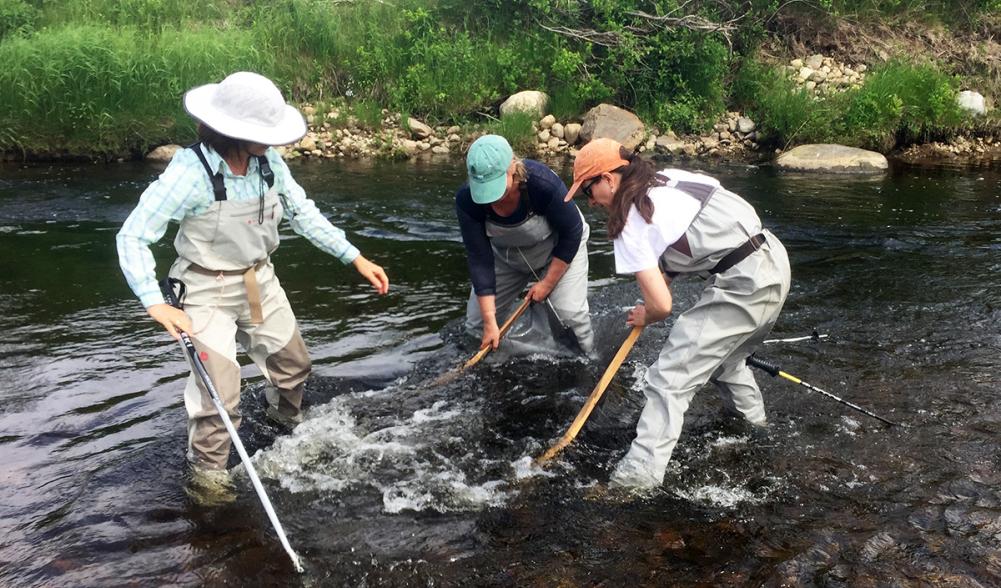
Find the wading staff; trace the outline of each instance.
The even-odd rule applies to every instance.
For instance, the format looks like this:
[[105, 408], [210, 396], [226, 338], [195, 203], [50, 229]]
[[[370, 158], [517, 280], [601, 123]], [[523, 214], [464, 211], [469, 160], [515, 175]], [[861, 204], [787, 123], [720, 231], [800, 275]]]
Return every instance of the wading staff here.
[[[198, 353], [188, 334], [179, 330], [181, 344], [190, 359], [195, 371], [208, 391], [210, 398], [226, 428], [256, 491], [265, 511], [273, 526], [283, 547], [290, 558], [296, 571], [300, 573], [304, 571], [298, 556], [290, 545], [282, 526], [265, 491], [249, 457]], [[160, 282], [161, 290], [167, 303], [178, 309], [183, 309], [173, 289], [174, 282], [180, 284], [183, 297], [184, 286], [181, 281], [171, 278], [166, 278]]]
[[643, 326], [634, 326], [630, 333], [622, 344], [571, 425], [567, 431], [558, 442], [551, 447], [541, 456], [535, 459], [535, 463], [541, 466], [550, 460], [565, 447], [571, 443], [585, 423], [590, 414], [631, 349], [643, 329]]
[[822, 339], [827, 338], [828, 334], [821, 334], [815, 329], [811, 335], [798, 337], [779, 339], [769, 339], [762, 342], [766, 344], [781, 343], [789, 343], [805, 341], [818, 342]]
[[812, 391], [817, 392], [847, 406], [892, 426], [899, 425], [857, 405], [805, 382], [781, 370], [779, 366], [757, 358], [752, 355], [747, 358], [747, 364], [751, 366], [762, 370], [774, 377], [779, 376], [792, 382], [803, 386]]
[[[490, 344], [486, 344], [471, 358], [461, 366], [440, 376], [430, 383], [430, 387], [436, 387], [446, 384], [454, 380], [458, 377], [467, 369], [474, 366], [487, 355], [492, 348]], [[532, 302], [527, 296], [522, 303], [502, 325], [499, 332], [498, 340], [502, 338], [510, 329], [518, 318], [522, 315]]]

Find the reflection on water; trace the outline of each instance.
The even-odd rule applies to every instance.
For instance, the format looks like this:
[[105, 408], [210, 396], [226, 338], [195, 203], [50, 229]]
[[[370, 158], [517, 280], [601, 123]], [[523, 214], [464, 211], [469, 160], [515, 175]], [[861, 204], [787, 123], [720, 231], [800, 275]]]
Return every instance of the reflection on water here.
[[[893, 428], [788, 383], [761, 376], [771, 426], [762, 432], [723, 417], [715, 392], [697, 394], [662, 489], [628, 501], [598, 491], [631, 439], [641, 403], [642, 372], [662, 348], [670, 323], [647, 329], [576, 441], [544, 472], [530, 462], [564, 432], [626, 333], [623, 308], [638, 296], [635, 286], [612, 273], [611, 247], [591, 210], [592, 307], [601, 358], [596, 364], [564, 356], [495, 354], [466, 376], [439, 388], [427, 383], [471, 354], [458, 326], [468, 292], [465, 261], [450, 202], [463, 170], [452, 163], [335, 163], [296, 165], [297, 178], [367, 256], [386, 266], [393, 282], [390, 296], [374, 297], [353, 272], [289, 233], [275, 259], [315, 362], [306, 422], [288, 434], [264, 420], [260, 377], [247, 365], [241, 432], [307, 574], [296, 578], [245, 477], [235, 504], [209, 509], [193, 506], [184, 493], [183, 361], [175, 344], [153, 327], [117, 272], [113, 235], [156, 169], [142, 165], [0, 168], [0, 316], [3, 389], [0, 405], [0, 584], [13, 586], [231, 583], [269, 585], [925, 585], [984, 586], [1001, 584], [1001, 408], [996, 401], [1001, 295], [1001, 174], [995, 171], [901, 170], [879, 178], [812, 177], [740, 167], [712, 171], [752, 202], [791, 253], [794, 284], [775, 336], [829, 334], [822, 342], [771, 343], [759, 352], [793, 374], [906, 426]], [[699, 294], [698, 281], [679, 281], [674, 295], [681, 310]], [[163, 269], [173, 256], [169, 238], [154, 251]]]

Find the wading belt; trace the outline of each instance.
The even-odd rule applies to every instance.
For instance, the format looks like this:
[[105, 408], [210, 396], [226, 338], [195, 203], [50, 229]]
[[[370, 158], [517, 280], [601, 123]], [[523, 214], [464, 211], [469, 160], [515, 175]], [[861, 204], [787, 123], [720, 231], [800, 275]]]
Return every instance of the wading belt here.
[[750, 238], [744, 243], [723, 257], [715, 267], [709, 270], [709, 274], [717, 274], [725, 272], [742, 261], [748, 256], [759, 249], [766, 241], [765, 236], [760, 233]]
[[250, 308], [252, 324], [259, 324], [263, 323], [263, 315], [260, 291], [256, 277], [256, 271], [266, 265], [268, 260], [265, 259], [245, 270], [211, 270], [195, 264], [190, 264], [189, 269], [193, 272], [209, 276], [225, 276], [242, 275]]

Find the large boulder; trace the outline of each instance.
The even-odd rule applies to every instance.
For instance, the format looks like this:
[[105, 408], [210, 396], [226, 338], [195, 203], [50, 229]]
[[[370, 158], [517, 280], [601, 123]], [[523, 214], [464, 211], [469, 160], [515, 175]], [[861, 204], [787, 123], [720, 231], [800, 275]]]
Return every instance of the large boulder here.
[[148, 161], [165, 163], [169, 163], [177, 151], [184, 148], [182, 146], [173, 144], [159, 146], [148, 153], [144, 158]]
[[963, 109], [977, 116], [986, 114], [986, 106], [984, 96], [979, 93], [974, 91], [964, 90], [959, 93], [957, 97], [957, 104]]
[[780, 168], [803, 171], [813, 171], [851, 173], [878, 173], [888, 169], [887, 158], [880, 153], [836, 144], [810, 144], [799, 146], [784, 153], [777, 159], [777, 164]]
[[584, 144], [598, 138], [610, 138], [617, 141], [630, 150], [634, 149], [643, 142], [646, 135], [646, 129], [643, 123], [635, 114], [611, 104], [600, 104], [589, 111], [584, 117], [579, 137]]
[[426, 139], [434, 134], [434, 132], [432, 128], [426, 124], [412, 117], [408, 117], [407, 126], [410, 130], [412, 137], [419, 140]]
[[513, 112], [522, 112], [533, 115], [537, 119], [541, 118], [548, 113], [549, 97], [545, 92], [528, 90], [516, 93], [507, 98], [500, 106], [499, 110], [501, 118]]

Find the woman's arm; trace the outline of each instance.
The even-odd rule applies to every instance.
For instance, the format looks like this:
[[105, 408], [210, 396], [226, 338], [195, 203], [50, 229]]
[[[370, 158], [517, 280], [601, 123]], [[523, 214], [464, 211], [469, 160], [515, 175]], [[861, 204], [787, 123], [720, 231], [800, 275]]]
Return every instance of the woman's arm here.
[[644, 302], [637, 305], [630, 311], [626, 323], [631, 326], [644, 326], [664, 319], [672, 312], [672, 297], [668, 283], [658, 267], [637, 272], [635, 276], [643, 297]]

